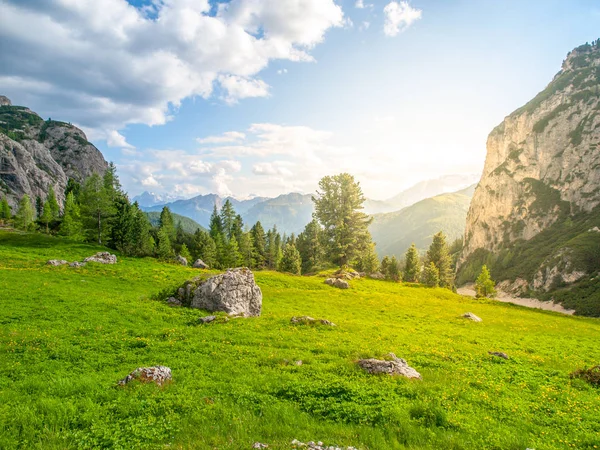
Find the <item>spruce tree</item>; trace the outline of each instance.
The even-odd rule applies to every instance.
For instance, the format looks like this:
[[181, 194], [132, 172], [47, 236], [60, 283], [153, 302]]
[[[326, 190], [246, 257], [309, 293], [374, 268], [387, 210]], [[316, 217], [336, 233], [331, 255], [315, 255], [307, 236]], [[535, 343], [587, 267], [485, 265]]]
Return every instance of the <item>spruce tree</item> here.
[[427, 253], [427, 257], [426, 266], [432, 263], [437, 267], [439, 274], [439, 283], [441, 287], [452, 288], [453, 284], [453, 275], [451, 267], [451, 260], [445, 235], [441, 231], [434, 235], [432, 243]]
[[81, 191], [81, 212], [85, 229], [88, 234], [88, 239], [93, 240], [97, 240], [98, 244], [102, 244], [103, 240], [107, 237], [110, 230], [110, 224], [108, 219], [113, 216], [114, 210], [113, 203], [105, 187], [104, 180], [97, 174], [95, 173], [86, 179], [85, 183]]
[[171, 243], [168, 232], [164, 228], [160, 227], [157, 234], [158, 240], [157, 255], [160, 259], [167, 260], [173, 257], [173, 253]]
[[112, 221], [108, 245], [111, 247], [117, 249], [127, 255], [134, 255], [136, 251], [133, 241], [133, 230], [136, 212], [128, 200], [126, 196], [117, 196], [113, 201], [113, 205], [115, 209], [115, 215]]
[[134, 213], [131, 235], [133, 251], [134, 256], [150, 256], [153, 254], [155, 246], [155, 241], [150, 232], [152, 227], [146, 214], [138, 208], [139, 206], [136, 201], [132, 206]]
[[372, 273], [377, 271], [380, 263], [375, 250], [375, 243], [370, 243], [358, 256], [354, 264], [354, 268], [360, 272]]
[[383, 257], [380, 266], [379, 270], [387, 279], [387, 275], [389, 271], [389, 267], [391, 263], [391, 259], [387, 255]]
[[233, 235], [226, 244], [223, 257], [223, 268], [232, 268], [237, 267], [241, 264], [242, 259], [237, 241]]
[[40, 196], [38, 196], [40, 195], [36, 196], [35, 208], [37, 217], [38, 219], [42, 217], [44, 209], [44, 203]]
[[44, 211], [46, 208], [46, 204], [49, 208], [51, 220], [55, 220], [59, 218], [60, 214], [60, 207], [56, 198], [54, 188], [50, 185], [44, 206]]
[[309, 223], [307, 224], [303, 232], [297, 238], [296, 246], [301, 256], [302, 262], [302, 273], [308, 273], [318, 268], [322, 263], [324, 259], [324, 253], [322, 243], [322, 230], [318, 222], [314, 219]]
[[81, 186], [78, 182], [71, 178], [69, 178], [67, 182], [67, 183], [64, 194], [65, 199], [67, 198], [68, 194], [72, 192], [76, 201], [80, 200], [79, 199], [79, 196], [81, 192]]
[[419, 277], [420, 271], [420, 264], [418, 252], [416, 247], [414, 243], [413, 243], [406, 253], [405, 260], [405, 267], [403, 277], [404, 282], [417, 282]]
[[234, 230], [234, 226], [236, 218], [236, 213], [230, 200], [231, 199], [227, 199], [223, 205], [221, 209], [220, 217], [221, 217], [222, 228], [225, 240], [231, 239]]
[[292, 242], [288, 242], [285, 246], [280, 264], [279, 271], [289, 273], [296, 275], [300, 275], [301, 271], [301, 266], [302, 262], [299, 251], [297, 250], [295, 246]]
[[217, 243], [218, 237], [220, 235], [222, 241], [223, 238], [223, 226], [221, 218], [218, 212], [216, 204], [214, 204], [213, 211], [210, 220], [209, 226], [209, 230], [211, 238]]
[[191, 257], [192, 258], [187, 246], [185, 243], [183, 243], [179, 251], [179, 255], [186, 259], [187, 261], [191, 261]]
[[392, 255], [386, 276], [389, 279], [395, 281], [400, 281], [401, 276], [400, 265], [396, 257]]
[[430, 287], [438, 287], [440, 280], [439, 274], [439, 270], [436, 265], [431, 261], [425, 268], [422, 274], [422, 278], [421, 282], [426, 285]]
[[217, 264], [217, 250], [216, 245], [214, 241], [211, 237], [209, 233], [203, 230], [197, 230], [194, 236], [194, 258], [200, 259], [206, 264], [210, 267], [215, 267]]
[[30, 230], [34, 227], [34, 223], [35, 213], [30, 197], [25, 193], [20, 200], [18, 205], [18, 209], [15, 215], [15, 225], [18, 229], [25, 230]]
[[0, 203], [0, 219], [9, 220], [12, 218], [11, 208], [6, 197], [4, 197]]
[[166, 206], [164, 206], [160, 214], [159, 227], [165, 230], [168, 235], [170, 240], [176, 239], [176, 230], [173, 217], [170, 209]]
[[45, 227], [46, 233], [49, 233], [49, 223], [53, 221], [53, 216], [52, 209], [50, 205], [50, 202], [48, 200], [44, 203], [43, 207], [43, 211], [41, 217], [39, 217], [39, 222], [43, 224]]
[[266, 239], [265, 232], [259, 220], [252, 228], [250, 232], [252, 236], [252, 240], [254, 252], [253, 257], [255, 265], [258, 269], [263, 268], [266, 262]]
[[256, 267], [256, 264], [254, 258], [255, 253], [252, 241], [252, 234], [249, 232], [243, 232], [238, 240], [236, 236], [236, 240], [238, 241], [241, 258], [241, 265], [252, 268]]
[[361, 253], [372, 240], [368, 229], [372, 219], [362, 211], [365, 198], [359, 183], [349, 174], [344, 173], [334, 176], [327, 176], [320, 180], [317, 196], [312, 198], [315, 205], [314, 217], [323, 225], [328, 247], [328, 253], [332, 258], [333, 262], [343, 267], [347, 265]]
[[66, 197], [63, 216], [59, 231], [60, 235], [68, 237], [73, 240], [81, 240], [83, 237], [83, 227], [81, 221], [79, 204], [76, 203], [73, 191], [70, 191]]
[[476, 296], [477, 298], [488, 297], [492, 298], [496, 296], [495, 282], [491, 278], [490, 273], [486, 265], [483, 265], [481, 272], [477, 279], [475, 284]]

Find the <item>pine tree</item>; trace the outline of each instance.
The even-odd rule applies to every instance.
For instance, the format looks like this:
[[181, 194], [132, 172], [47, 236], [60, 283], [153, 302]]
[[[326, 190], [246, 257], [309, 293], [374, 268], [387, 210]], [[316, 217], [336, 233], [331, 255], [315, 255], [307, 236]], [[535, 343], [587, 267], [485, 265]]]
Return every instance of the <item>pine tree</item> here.
[[392, 255], [392, 257], [389, 264], [387, 272], [386, 277], [387, 278], [394, 281], [400, 281], [401, 276], [400, 265], [396, 257]]
[[43, 207], [43, 211], [41, 216], [38, 220], [45, 226], [46, 232], [47, 233], [49, 233], [49, 223], [52, 222], [53, 218], [53, 214], [51, 206], [49, 201], [48, 200], [44, 203]]
[[25, 230], [30, 230], [34, 227], [34, 223], [35, 213], [30, 197], [26, 194], [22, 196], [19, 202], [17, 212], [15, 216], [15, 225], [18, 229]]
[[80, 210], [79, 206], [76, 202], [74, 192], [70, 191], [66, 197], [63, 216], [59, 231], [60, 235], [68, 237], [73, 240], [81, 240], [83, 237], [83, 227], [81, 221]]
[[266, 242], [266, 264], [268, 268], [272, 270], [276, 270], [280, 261], [281, 253], [280, 247], [281, 237], [277, 230], [275, 225], [272, 230], [267, 231]]
[[133, 245], [133, 230], [136, 212], [129, 202], [126, 196], [117, 196], [113, 201], [113, 205], [115, 209], [115, 215], [112, 221], [108, 245], [113, 248], [117, 249], [127, 255], [133, 255], [137, 251]]
[[68, 194], [72, 192], [76, 202], [77, 200], [78, 202], [81, 191], [81, 186], [78, 182], [71, 178], [69, 178], [67, 182], [67, 183], [64, 194], [65, 199], [67, 198]]
[[105, 189], [110, 201], [114, 201], [116, 198], [124, 195], [119, 179], [117, 175], [117, 171], [116, 167], [113, 162], [110, 162], [108, 167], [105, 172], [103, 177], [103, 181]]
[[103, 240], [107, 237], [110, 230], [110, 224], [108, 219], [114, 214], [114, 207], [105, 187], [103, 180], [98, 174], [95, 173], [86, 179], [85, 183], [81, 191], [81, 212], [85, 229], [90, 240], [97, 240], [98, 244], [102, 244]]
[[322, 263], [324, 259], [324, 255], [322, 243], [322, 230], [318, 222], [314, 219], [309, 223], [307, 224], [303, 232], [297, 238], [296, 246], [301, 256], [302, 262], [302, 273], [308, 273], [318, 268]]
[[244, 232], [244, 223], [242, 217], [238, 214], [235, 218], [232, 225], [231, 235], [235, 237], [239, 244], [242, 238], [242, 236]]
[[391, 259], [387, 255], [383, 257], [383, 258], [380, 265], [379, 271], [387, 278], [388, 270], [389, 272], [389, 267], [391, 263]]
[[223, 226], [221, 218], [218, 212], [216, 204], [215, 203], [213, 210], [210, 220], [209, 229], [210, 235], [213, 240], [217, 243], [218, 237], [220, 235], [222, 241], [223, 237]]
[[211, 237], [209, 233], [203, 230], [197, 230], [194, 236], [194, 251], [195, 249], [194, 257], [201, 260], [210, 267], [215, 267], [217, 264], [217, 250], [216, 245], [214, 241]]
[[132, 206], [134, 213], [131, 235], [133, 251], [134, 256], [149, 256], [153, 254], [155, 246], [155, 241], [150, 232], [152, 227], [146, 214], [138, 208], [139, 206], [136, 201]]
[[230, 240], [233, 234], [235, 219], [236, 221], [236, 213], [230, 200], [228, 198], [223, 205], [221, 209], [220, 215], [221, 219], [223, 233], [226, 240]]
[[157, 256], [161, 259], [166, 260], [172, 258], [173, 252], [170, 239], [168, 234], [166, 230], [161, 227], [158, 231], [158, 241]]
[[12, 218], [11, 208], [6, 197], [4, 197], [0, 203], [0, 219], [8, 220]]
[[250, 232], [252, 236], [252, 240], [254, 251], [253, 258], [255, 262], [255, 266], [260, 269], [263, 268], [266, 262], [266, 241], [265, 232], [259, 220], [252, 228]]
[[491, 278], [490, 273], [486, 265], [483, 265], [481, 272], [477, 279], [475, 284], [476, 294], [476, 298], [486, 297], [490, 297], [492, 298], [496, 296], [495, 282]]
[[427, 253], [427, 259], [426, 266], [432, 263], [437, 267], [439, 274], [439, 283], [441, 287], [452, 288], [453, 284], [453, 275], [451, 267], [451, 257], [450, 257], [445, 235], [441, 231], [434, 235], [432, 243]]
[[40, 196], [36, 196], [36, 201], [35, 206], [36, 214], [38, 219], [42, 217], [44, 209], [44, 203]]
[[360, 272], [371, 273], [375, 272], [378, 270], [380, 263], [375, 250], [375, 244], [371, 243], [369, 246], [358, 255], [357, 259], [353, 267]]
[[406, 253], [405, 260], [405, 267], [404, 271], [403, 278], [405, 282], [417, 282], [419, 277], [420, 271], [420, 264], [418, 252], [416, 247], [414, 243], [413, 243]]
[[54, 188], [50, 185], [44, 206], [44, 211], [46, 208], [48, 204], [51, 221], [59, 218], [60, 214], [60, 207], [56, 198]]
[[361, 253], [371, 241], [368, 227], [372, 220], [369, 216], [361, 211], [365, 198], [358, 182], [350, 175], [346, 173], [324, 177], [319, 183], [320, 192], [313, 199], [315, 206], [314, 217], [323, 225], [328, 245], [328, 252], [334, 262], [342, 267], [347, 265]]
[[422, 283], [430, 287], [438, 287], [440, 279], [439, 274], [439, 270], [433, 262], [431, 262], [427, 265], [426, 265], [422, 275]]
[[225, 246], [223, 258], [223, 268], [231, 268], [238, 267], [240, 264], [242, 259], [237, 241], [233, 235], [229, 240]]
[[191, 255], [186, 244], [184, 242], [181, 247], [179, 253], [179, 255], [186, 259], [186, 261], [191, 261]]
[[170, 240], [174, 240], [176, 237], [176, 229], [174, 224], [174, 220], [172, 214], [170, 210], [167, 206], [164, 206], [160, 214], [159, 227], [165, 230], [168, 235]]
[[254, 268], [256, 265], [254, 258], [255, 253], [252, 241], [252, 234], [249, 232], [243, 232], [238, 240], [237, 238], [239, 245], [239, 249], [241, 257], [241, 265], [247, 267]]
[[299, 251], [297, 250], [295, 246], [292, 242], [288, 242], [285, 246], [280, 264], [279, 271], [289, 273], [296, 275], [300, 275], [301, 271], [301, 266], [302, 262]]

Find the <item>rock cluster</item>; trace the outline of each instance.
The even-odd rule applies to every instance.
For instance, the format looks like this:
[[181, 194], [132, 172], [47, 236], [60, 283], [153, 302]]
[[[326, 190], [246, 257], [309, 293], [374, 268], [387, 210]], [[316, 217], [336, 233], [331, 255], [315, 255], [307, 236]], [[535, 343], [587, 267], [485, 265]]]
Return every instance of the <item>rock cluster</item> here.
[[141, 382], [148, 383], [152, 382], [160, 386], [172, 380], [171, 368], [164, 366], [154, 366], [150, 367], [142, 367], [135, 370], [117, 383], [122, 386], [134, 380], [137, 380]]
[[468, 313], [464, 313], [461, 317], [477, 322], [482, 322], [482, 319], [470, 312], [466, 312]]
[[104, 264], [116, 264], [117, 262], [117, 256], [108, 252], [97, 252], [95, 255], [88, 257], [84, 259], [84, 262], [94, 262]]
[[65, 265], [69, 264], [69, 262], [65, 260], [49, 260], [48, 262], [47, 260], [47, 265], [54, 266], [58, 266]]
[[254, 316], [260, 316], [262, 307], [262, 293], [259, 286], [255, 282], [253, 272], [247, 268], [236, 268], [210, 278], [204, 281], [199, 277], [187, 282], [178, 290], [177, 297], [173, 298], [188, 306], [213, 312], [222, 311], [232, 315], [237, 315], [245, 317]]
[[342, 289], [347, 289], [349, 288], [349, 284], [347, 281], [340, 278], [329, 278], [325, 280], [325, 284]]
[[290, 319], [292, 324], [312, 324], [319, 323], [323, 325], [330, 326], [336, 326], [336, 324], [329, 321], [330, 320], [322, 319], [315, 319], [309, 316], [295, 316]]
[[305, 448], [311, 450], [359, 450], [355, 447], [349, 446], [348, 447], [328, 446], [323, 443], [324, 442], [318, 441], [320, 442], [309, 441], [308, 443], [304, 443], [296, 439], [291, 442], [292, 448]]
[[371, 374], [381, 374], [383, 373], [391, 375], [399, 375], [410, 378], [422, 379], [421, 375], [413, 368], [409, 366], [405, 359], [397, 358], [395, 354], [391, 353], [388, 356], [391, 360], [367, 359], [363, 359], [358, 361], [359, 366]]

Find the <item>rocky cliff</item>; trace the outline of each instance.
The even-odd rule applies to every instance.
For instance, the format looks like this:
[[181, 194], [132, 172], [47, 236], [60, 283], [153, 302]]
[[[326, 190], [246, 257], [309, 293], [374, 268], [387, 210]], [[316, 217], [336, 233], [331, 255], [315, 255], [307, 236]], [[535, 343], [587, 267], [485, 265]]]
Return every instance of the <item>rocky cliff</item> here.
[[[488, 137], [485, 167], [468, 212], [464, 246], [458, 278], [464, 281], [473, 276], [477, 265], [485, 261], [494, 267], [495, 276], [511, 281], [505, 285], [522, 293], [526, 291], [549, 291], [575, 282], [600, 269], [600, 259], [590, 262], [593, 255], [580, 255], [579, 242], [569, 242], [574, 239], [586, 239], [587, 251], [596, 251], [598, 233], [591, 231], [598, 224], [600, 197], [600, 41], [578, 47], [569, 53], [560, 70], [547, 87], [528, 103], [508, 116]], [[515, 267], [526, 263], [522, 273], [516, 273]]]
[[38, 195], [44, 200], [50, 186], [53, 186], [60, 204], [64, 201], [64, 191], [69, 177], [80, 183], [87, 177], [95, 172], [103, 174], [107, 167], [107, 163], [98, 149], [88, 141], [84, 133], [76, 127], [68, 123], [50, 120], [44, 121], [39, 115], [25, 107], [12, 105], [8, 97], [0, 96], [0, 196], [6, 195], [11, 206], [15, 206], [22, 195], [27, 194], [34, 200]]

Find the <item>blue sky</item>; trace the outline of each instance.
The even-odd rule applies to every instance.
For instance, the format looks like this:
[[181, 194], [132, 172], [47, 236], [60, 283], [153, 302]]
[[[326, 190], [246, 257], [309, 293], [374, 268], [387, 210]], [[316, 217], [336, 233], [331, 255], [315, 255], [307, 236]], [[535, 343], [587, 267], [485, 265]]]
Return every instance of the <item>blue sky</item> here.
[[[346, 170], [355, 175], [370, 198], [388, 198], [417, 181], [455, 173], [479, 173], [484, 163], [486, 134], [512, 111], [530, 99], [549, 82], [570, 49], [600, 37], [600, 3], [596, 0], [479, 0], [345, 1], [319, 0], [239, 0], [218, 4], [201, 0], [124, 1], [0, 0], [0, 35], [6, 55], [0, 63], [1, 93], [43, 115], [79, 124], [109, 160], [116, 162], [124, 186], [133, 196], [144, 190], [186, 196], [213, 192], [241, 197], [315, 191], [318, 178]], [[39, 30], [33, 38], [28, 30]]]

